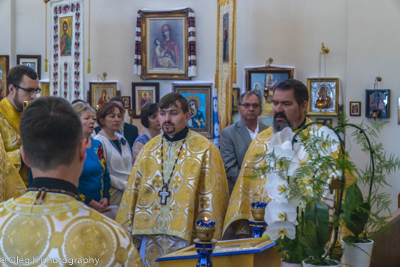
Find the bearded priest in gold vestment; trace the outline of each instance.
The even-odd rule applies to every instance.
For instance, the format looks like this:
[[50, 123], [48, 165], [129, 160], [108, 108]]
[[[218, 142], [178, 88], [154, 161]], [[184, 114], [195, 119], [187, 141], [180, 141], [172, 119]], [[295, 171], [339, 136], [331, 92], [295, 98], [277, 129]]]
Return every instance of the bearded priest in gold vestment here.
[[308, 91], [306, 86], [298, 80], [285, 80], [277, 85], [274, 90], [273, 101], [273, 115], [274, 117], [273, 126], [259, 133], [250, 145], [243, 161], [242, 168], [232, 193], [224, 224], [224, 239], [250, 237], [250, 230], [248, 224], [248, 220], [252, 218], [251, 209], [251, 202], [256, 201], [269, 202], [268, 194], [264, 189], [265, 179], [254, 180], [245, 177], [253, 174], [253, 167], [257, 167], [260, 162], [260, 157], [255, 155], [265, 154], [268, 150], [268, 145], [275, 133], [282, 130], [286, 127], [290, 127], [294, 130], [312, 121], [306, 117], [306, 113], [308, 102]]
[[131, 233], [144, 261], [144, 266], [159, 266], [155, 261], [159, 257], [191, 244], [196, 235], [194, 225], [197, 220], [206, 218], [216, 222], [215, 239], [221, 240], [222, 228], [229, 197], [227, 181], [222, 159], [218, 150], [209, 140], [193, 131], [189, 130], [186, 125], [190, 118], [190, 114], [187, 101], [183, 96], [177, 93], [169, 93], [159, 101], [159, 119], [164, 132], [150, 140], [143, 148], [135, 162], [117, 216], [116, 221]]
[[41, 97], [30, 104], [22, 116], [20, 129], [22, 141], [21, 154], [26, 165], [31, 167], [33, 178], [32, 186], [23, 196], [6, 201], [0, 204], [0, 266], [142, 266], [142, 261], [133, 243], [132, 237], [117, 223], [84, 204], [79, 198], [78, 183], [86, 156], [86, 139], [82, 139], [82, 125], [78, 115], [67, 101], [61, 98], [51, 97]]
[[[7, 194], [4, 196], [0, 196], [0, 202], [9, 198], [19, 196], [24, 192], [28, 183], [28, 169], [21, 160], [20, 153], [21, 140], [19, 127], [20, 123], [21, 115], [23, 108], [23, 102], [35, 99], [36, 94], [40, 92], [38, 77], [34, 70], [28, 67], [22, 65], [18, 65], [10, 70], [7, 76], [7, 86], [6, 91], [7, 97], [0, 102], [0, 141], [2, 144], [0, 150], [5, 149], [6, 155], [5, 160], [7, 165], [7, 169], [0, 168], [0, 176], [5, 186], [4, 190]], [[25, 184], [21, 183], [21, 177]]]

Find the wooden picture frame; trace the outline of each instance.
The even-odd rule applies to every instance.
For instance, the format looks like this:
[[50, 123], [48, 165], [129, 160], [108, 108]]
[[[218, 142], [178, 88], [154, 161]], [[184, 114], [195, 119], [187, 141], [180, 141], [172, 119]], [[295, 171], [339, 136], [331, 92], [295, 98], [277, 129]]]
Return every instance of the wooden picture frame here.
[[50, 96], [50, 85], [49, 81], [39, 81], [40, 83], [41, 92], [40, 93], [40, 97], [49, 96]]
[[349, 115], [352, 116], [361, 116], [361, 102], [359, 101], [351, 101], [349, 107]]
[[390, 89], [367, 89], [366, 92], [366, 98], [365, 117], [369, 118], [373, 118], [372, 113], [373, 110], [376, 109], [379, 111], [378, 118], [390, 118]]
[[[287, 79], [294, 79], [294, 68], [289, 68], [267, 67], [260, 67], [258, 68], [246, 68], [245, 71], [246, 86], [245, 91], [255, 90], [259, 90], [261, 95], [264, 96], [265, 80], [266, 75], [267, 77], [267, 89], [272, 90], [275, 85]], [[270, 92], [271, 97], [273, 92]]]
[[141, 118], [141, 110], [146, 104], [153, 103], [158, 103], [159, 99], [159, 83], [132, 83], [132, 108], [134, 112], [133, 118]]
[[89, 87], [88, 100], [90, 100], [90, 104], [92, 108], [97, 110], [101, 105], [107, 102], [113, 97], [121, 97], [121, 93], [117, 89], [117, 83], [115, 82], [104, 82], [98, 83], [94, 82], [90, 82]]
[[7, 55], [0, 55], [0, 90], [2, 91], [1, 95], [4, 97], [6, 97], [7, 78], [7, 77], [9, 70], [9, 56]]
[[238, 101], [240, 94], [240, 88], [236, 87], [234, 87], [232, 93], [232, 112], [238, 112]]
[[127, 109], [131, 109], [131, 97], [129, 96], [123, 96], [121, 97], [124, 102], [124, 108]]
[[330, 124], [328, 125], [333, 126], [333, 119], [329, 118], [315, 118], [315, 122], [321, 122], [319, 123]]
[[27, 66], [31, 68], [37, 73], [39, 81], [41, 78], [41, 55], [17, 55], [17, 65], [23, 65]]
[[[307, 78], [307, 86], [309, 93], [309, 99], [307, 111], [307, 115], [332, 116], [338, 116], [339, 98], [339, 78]], [[318, 97], [326, 98], [326, 103], [324, 107], [320, 110], [316, 105]]]
[[187, 125], [188, 125], [189, 129], [195, 131], [200, 134], [208, 138], [214, 138], [214, 126], [213, 99], [212, 95], [213, 83], [194, 83], [186, 84], [176, 83], [172, 83], [172, 90], [183, 95], [188, 101], [189, 106], [189, 110], [191, 113], [191, 117]]
[[[259, 121], [268, 126], [273, 126], [273, 108], [272, 97], [273, 95], [272, 90], [275, 85], [287, 79], [294, 79], [294, 68], [289, 68], [269, 67], [263, 66], [265, 67], [251, 68], [245, 68], [245, 90], [248, 91], [250, 90], [255, 91], [262, 96], [262, 111], [258, 119]], [[267, 80], [268, 96], [266, 100], [264, 92], [265, 86], [265, 80]]]
[[[188, 55], [189, 48], [188, 37], [188, 16], [189, 12], [187, 8], [186, 10], [164, 11], [155, 12], [141, 10], [139, 11], [141, 23], [141, 39], [142, 43], [141, 52], [141, 79], [164, 79], [187, 80], [192, 79], [188, 75], [189, 60]], [[168, 37], [166, 32], [169, 32]]]

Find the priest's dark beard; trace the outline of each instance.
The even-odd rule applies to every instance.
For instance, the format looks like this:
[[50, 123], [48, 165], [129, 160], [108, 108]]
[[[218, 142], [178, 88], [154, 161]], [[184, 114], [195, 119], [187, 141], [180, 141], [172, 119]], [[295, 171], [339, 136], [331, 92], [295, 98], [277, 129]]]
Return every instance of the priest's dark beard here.
[[18, 91], [17, 89], [14, 97], [14, 103], [17, 108], [18, 111], [22, 112], [23, 110], [23, 103], [19, 100], [18, 93], [19, 89]]
[[[299, 121], [299, 120], [292, 122], [289, 121], [286, 116], [283, 112], [280, 112], [275, 114], [273, 124], [273, 132], [276, 133], [283, 130], [284, 128], [289, 127], [293, 130], [295, 129]], [[286, 120], [283, 122], [276, 122], [276, 118], [283, 118]]]

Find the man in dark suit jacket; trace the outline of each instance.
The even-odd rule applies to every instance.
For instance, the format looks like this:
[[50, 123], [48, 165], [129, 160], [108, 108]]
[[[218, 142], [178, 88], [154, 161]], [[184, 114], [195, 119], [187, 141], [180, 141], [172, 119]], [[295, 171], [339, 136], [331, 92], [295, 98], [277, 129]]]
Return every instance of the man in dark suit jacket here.
[[[138, 136], [138, 130], [136, 126], [130, 124], [123, 122], [125, 123], [121, 123], [120, 131], [123, 135], [129, 144], [132, 149], [132, 147], [134, 142]], [[121, 98], [117, 97], [114, 97], [109, 100], [115, 103], [120, 107], [122, 108], [122, 122], [125, 114], [124, 102]], [[95, 129], [96, 135], [101, 129], [98, 125]]]
[[228, 181], [229, 191], [231, 194], [241, 169], [242, 164], [244, 157], [251, 142], [257, 134], [269, 127], [259, 122], [258, 121], [258, 117], [261, 113], [262, 107], [262, 97], [253, 91], [248, 91], [240, 96], [238, 100], [238, 111], [242, 119], [226, 128], [221, 131], [220, 147], [220, 151], [224, 164]]

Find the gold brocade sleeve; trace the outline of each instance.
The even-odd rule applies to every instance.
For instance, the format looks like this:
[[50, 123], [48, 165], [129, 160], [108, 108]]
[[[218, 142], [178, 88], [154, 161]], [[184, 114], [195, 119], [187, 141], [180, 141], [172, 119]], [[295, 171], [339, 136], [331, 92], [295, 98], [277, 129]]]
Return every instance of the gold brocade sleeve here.
[[267, 152], [268, 147], [267, 146], [273, 135], [272, 126], [259, 134], [257, 136], [250, 145], [246, 153], [239, 176], [231, 195], [225, 219], [223, 231], [224, 233], [229, 226], [236, 221], [242, 219], [248, 219], [252, 218], [251, 211], [251, 202], [253, 202], [253, 197], [257, 195], [257, 201], [267, 201], [267, 196], [264, 187], [265, 180], [259, 179], [254, 180], [246, 177], [253, 174], [253, 168], [262, 164], [263, 157], [257, 156]]
[[115, 221], [119, 224], [131, 234], [132, 234], [132, 229], [134, 214], [135, 209], [140, 188], [141, 178], [141, 174], [139, 171], [140, 153], [133, 166], [126, 188], [122, 198]]
[[209, 150], [205, 153], [196, 194], [197, 195], [196, 202], [197, 211], [195, 213], [196, 220], [206, 217], [216, 222], [216, 230], [214, 234], [214, 238], [221, 241], [224, 220], [228, 204], [229, 196], [229, 190], [225, 170], [221, 156], [218, 149], [211, 143]]
[[2, 141], [5, 150], [8, 156], [9, 162], [13, 164], [15, 168], [19, 173], [19, 175], [23, 180], [26, 186], [28, 184], [29, 169], [26, 165], [22, 166], [21, 158], [20, 153], [20, 148], [22, 144], [21, 139], [19, 135], [19, 126], [21, 115], [8, 101], [7, 99], [3, 99], [0, 103], [0, 132], [2, 136]]
[[0, 133], [0, 203], [8, 199], [20, 196], [26, 192], [26, 187], [23, 181], [13, 163], [10, 159], [8, 154], [5, 149], [4, 142]]

